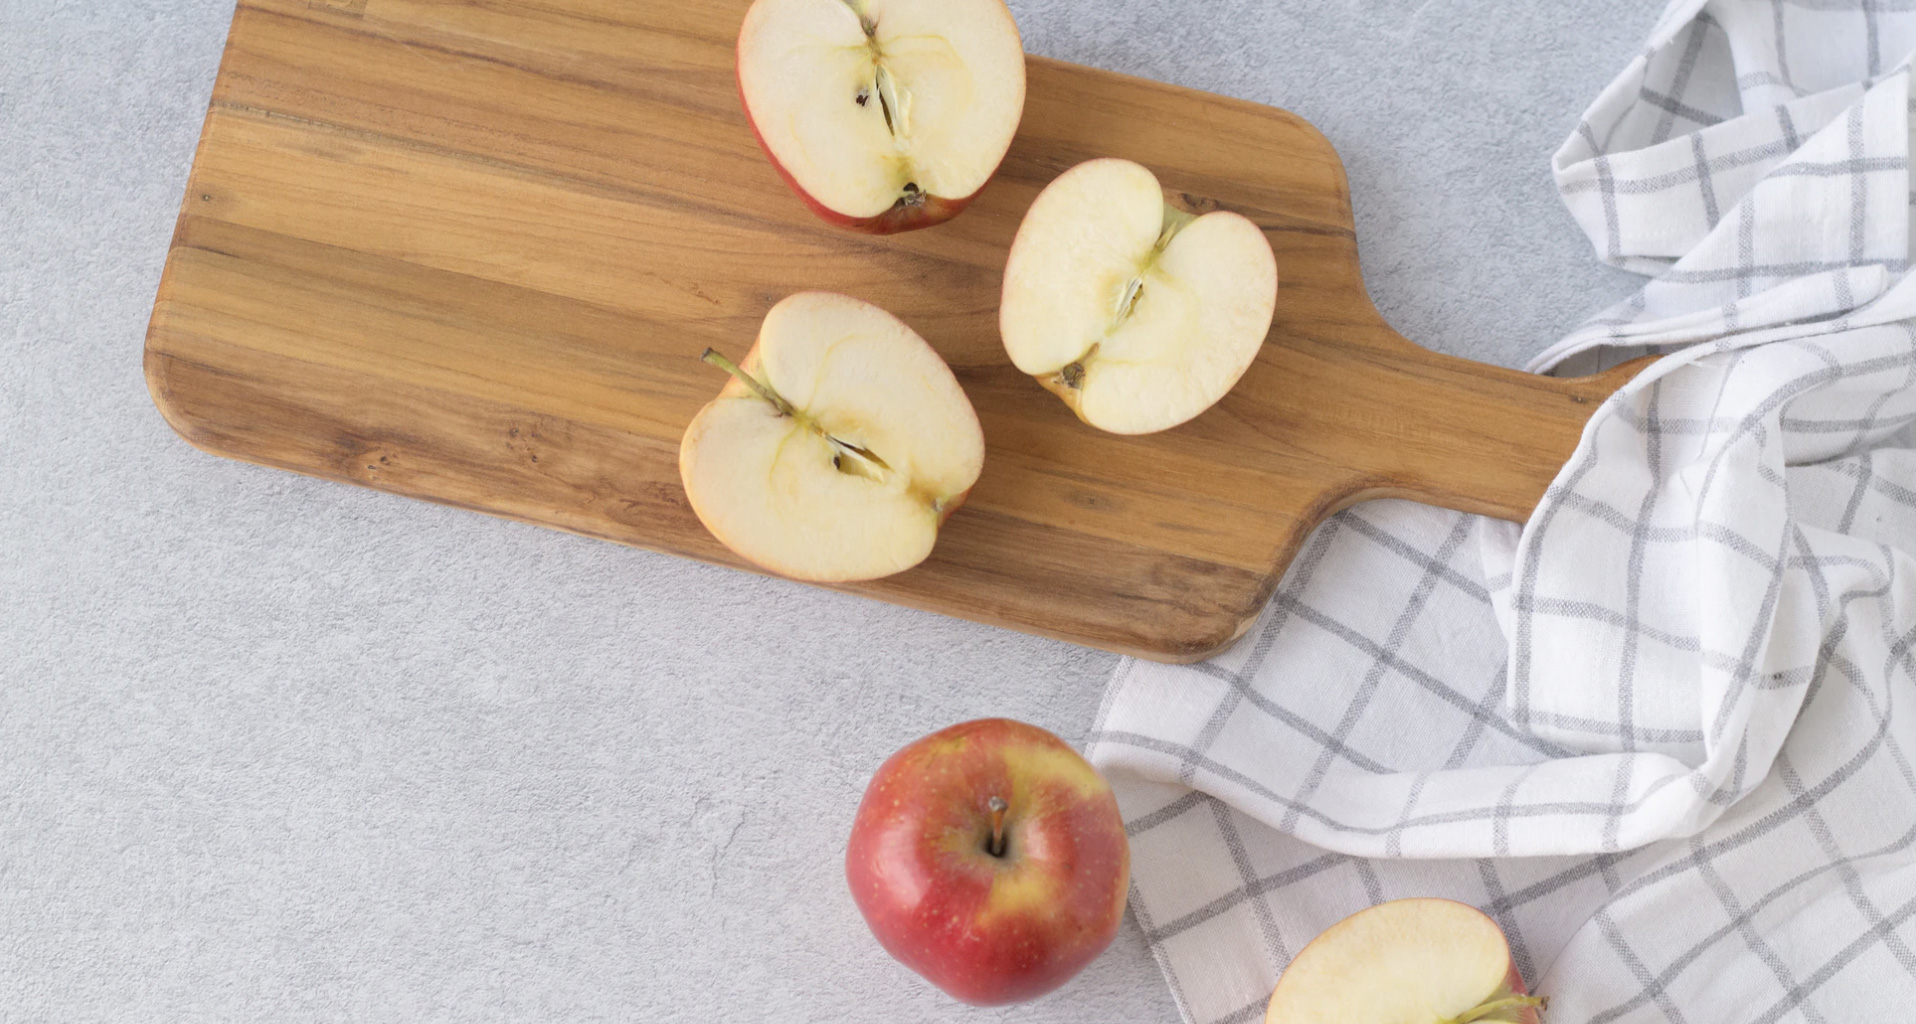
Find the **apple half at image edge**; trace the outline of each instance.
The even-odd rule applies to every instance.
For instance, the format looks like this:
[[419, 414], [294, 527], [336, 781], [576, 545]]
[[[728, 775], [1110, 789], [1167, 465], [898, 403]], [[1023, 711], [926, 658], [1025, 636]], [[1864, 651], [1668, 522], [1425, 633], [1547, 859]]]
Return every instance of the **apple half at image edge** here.
[[783, 180], [824, 220], [856, 231], [884, 234], [932, 226], [959, 214], [988, 182], [1007, 152], [1021, 120], [1025, 97], [1025, 59], [1016, 24], [1002, 0], [758, 0], [746, 14], [737, 42], [737, 81], [745, 115], [759, 144]]

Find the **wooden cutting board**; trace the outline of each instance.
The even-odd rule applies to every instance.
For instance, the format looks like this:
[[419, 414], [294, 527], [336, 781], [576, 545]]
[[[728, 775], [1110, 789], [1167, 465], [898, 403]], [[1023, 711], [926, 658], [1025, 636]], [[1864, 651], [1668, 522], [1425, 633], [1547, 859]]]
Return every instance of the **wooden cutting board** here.
[[[1364, 499], [1396, 495], [1516, 520], [1527, 515], [1574, 446], [1586, 417], [1628, 374], [1565, 382], [1435, 355], [1400, 338], [1376, 314], [1361, 283], [1346, 179], [1334, 150], [1311, 125], [1284, 111], [1033, 57], [1024, 125], [998, 178], [966, 214], [942, 227], [882, 239], [843, 233], [815, 221], [759, 153], [736, 100], [732, 43], [749, 0], [242, 0], [237, 10], [148, 334], [144, 365], [153, 398], [173, 428], [205, 451], [723, 564], [741, 564], [707, 534], [687, 506], [675, 468], [681, 430], [724, 381], [697, 357], [707, 345], [742, 356], [769, 306], [798, 289], [840, 290], [891, 309], [942, 351], [978, 409], [989, 445], [984, 476], [926, 564], [893, 578], [843, 588], [872, 597], [1151, 658], [1190, 661], [1220, 650], [1248, 628], [1308, 531], [1332, 511]], [[1001, 270], [1017, 223], [1036, 193], [1063, 169], [1098, 155], [1136, 159], [1197, 206], [1238, 210], [1267, 231], [1282, 275], [1275, 325], [1257, 363], [1221, 405], [1179, 429], [1139, 438], [1091, 430], [1007, 361], [995, 326]]]

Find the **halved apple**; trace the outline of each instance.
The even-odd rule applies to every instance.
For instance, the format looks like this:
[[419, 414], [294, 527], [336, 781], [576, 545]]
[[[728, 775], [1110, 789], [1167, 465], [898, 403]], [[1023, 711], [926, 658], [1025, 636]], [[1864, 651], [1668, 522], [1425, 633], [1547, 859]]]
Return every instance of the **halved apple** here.
[[1220, 400], [1250, 367], [1273, 322], [1278, 279], [1274, 255], [1260, 228], [1242, 215], [1220, 210], [1198, 216], [1167, 203], [1157, 180], [1145, 167], [1123, 159], [1096, 159], [1067, 170], [1038, 196], [1023, 220], [1007, 259], [1000, 314], [1001, 334], [1011, 361], [1065, 401], [1086, 423], [1117, 434], [1158, 432], [1190, 420]]
[[987, 183], [1006, 153], [1022, 117], [1025, 89], [1024, 53], [1015, 21], [1002, 0], [756, 0], [745, 17], [737, 45], [737, 77], [746, 114], [758, 140], [783, 178], [824, 219], [855, 230], [883, 234], [931, 226], [957, 215]]
[[1354, 1024], [1465, 1024], [1476, 1023], [1537, 1024], [1544, 999], [1528, 995], [1501, 930], [1490, 918], [1466, 904], [1443, 899], [1417, 898], [1386, 902], [1359, 912], [1326, 930], [1299, 952], [1280, 977], [1267, 1010], [1266, 1024], [1320, 1024], [1339, 1021]]
[[737, 366], [709, 349], [705, 358], [734, 376], [692, 420], [681, 442], [679, 470], [692, 509], [717, 539], [740, 556], [774, 573], [805, 580], [832, 582], [877, 578], [912, 568], [929, 555], [944, 520], [961, 504], [982, 471], [984, 438], [973, 408], [944, 360], [908, 326], [877, 306], [840, 294], [809, 292], [792, 295], [774, 306], [763, 321], [757, 343]]

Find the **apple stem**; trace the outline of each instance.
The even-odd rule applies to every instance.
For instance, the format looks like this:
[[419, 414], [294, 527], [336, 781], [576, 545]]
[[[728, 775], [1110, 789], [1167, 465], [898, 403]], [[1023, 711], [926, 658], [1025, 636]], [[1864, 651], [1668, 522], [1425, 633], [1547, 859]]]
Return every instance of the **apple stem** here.
[[[794, 408], [775, 391], [752, 376], [714, 349], [707, 348], [701, 357], [702, 361], [724, 370], [742, 383], [755, 394], [774, 406], [781, 415], [793, 418], [823, 436], [834, 452], [833, 465], [841, 471], [881, 482], [892, 468], [880, 457], [865, 447], [841, 439], [827, 433], [805, 417], [801, 417]], [[849, 469], [844, 461], [844, 456], [851, 456], [853, 460]]]
[[986, 851], [995, 857], [1004, 857], [1005, 847], [1003, 828], [1008, 805], [1003, 799], [993, 795], [988, 805], [992, 815], [992, 835]]
[[1502, 999], [1486, 1002], [1456, 1017], [1444, 1020], [1439, 1024], [1468, 1024], [1484, 1020], [1509, 1009], [1545, 1008], [1547, 1001], [1544, 997], [1529, 995], [1513, 995]]
[[846, 7], [850, 9], [858, 19], [863, 30], [867, 37], [875, 36], [875, 24], [867, 15], [862, 0], [843, 0]]
[[761, 383], [714, 349], [708, 347], [701, 357], [702, 361], [726, 371], [746, 386], [757, 395], [773, 405], [782, 415], [796, 418], [796, 412], [786, 401], [768, 386]]
[[1161, 233], [1154, 247], [1155, 251], [1162, 252], [1169, 244], [1172, 238], [1185, 227], [1197, 219], [1197, 215], [1165, 203], [1161, 226]]

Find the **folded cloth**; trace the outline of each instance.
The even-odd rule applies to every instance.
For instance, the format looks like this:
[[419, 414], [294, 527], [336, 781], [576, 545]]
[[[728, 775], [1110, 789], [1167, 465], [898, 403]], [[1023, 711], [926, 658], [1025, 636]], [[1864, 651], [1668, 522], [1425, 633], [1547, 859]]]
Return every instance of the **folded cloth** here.
[[1126, 661], [1114, 675], [1089, 750], [1116, 787], [1134, 847], [1133, 910], [1188, 1022], [1259, 1020], [1277, 975], [1303, 943], [1348, 913], [1390, 898], [1439, 894], [1479, 905], [1505, 928], [1523, 977], [1551, 999], [1550, 1023], [1830, 1021], [1916, 1012], [1916, 362], [1916, 275], [1910, 275], [1910, 52], [1916, 48], [1916, 4], [1906, 0], [1677, 0], [1642, 52], [1597, 99], [1552, 163], [1564, 199], [1604, 261], [1654, 277], [1641, 292], [1544, 352], [1532, 367], [1588, 371], [1647, 351], [1667, 354], [1601, 408], [1530, 522], [1519, 527], [1395, 501], [1358, 506], [1316, 531], [1247, 638], [1219, 659], [1189, 667]]

